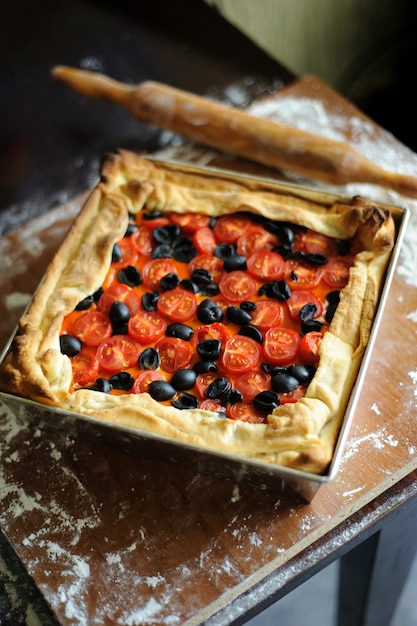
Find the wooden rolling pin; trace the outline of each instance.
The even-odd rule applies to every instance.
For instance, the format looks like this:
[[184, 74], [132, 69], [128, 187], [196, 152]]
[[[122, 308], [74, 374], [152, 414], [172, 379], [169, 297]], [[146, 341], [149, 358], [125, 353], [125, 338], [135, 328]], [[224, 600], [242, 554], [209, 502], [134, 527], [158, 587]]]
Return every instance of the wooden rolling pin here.
[[93, 98], [109, 100], [128, 109], [139, 121], [186, 136], [195, 141], [278, 169], [291, 171], [338, 185], [354, 182], [365, 182], [379, 185], [410, 197], [417, 198], [417, 177], [403, 175], [386, 170], [368, 160], [347, 143], [333, 140], [302, 130], [251, 115], [243, 110], [216, 103], [202, 97], [154, 81], [146, 81], [134, 86], [129, 86], [98, 73], [57, 65], [52, 70], [53, 77], [63, 82], [76, 91]]

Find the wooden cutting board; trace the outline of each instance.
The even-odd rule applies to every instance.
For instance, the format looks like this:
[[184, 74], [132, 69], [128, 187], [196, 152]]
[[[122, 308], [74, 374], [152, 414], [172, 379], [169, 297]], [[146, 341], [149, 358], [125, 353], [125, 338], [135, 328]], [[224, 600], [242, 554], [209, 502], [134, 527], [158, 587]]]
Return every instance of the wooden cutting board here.
[[[34, 428], [0, 408], [0, 524], [21, 560], [62, 624], [103, 623], [197, 624], [258, 584], [332, 531], [405, 476], [417, 469], [417, 429], [415, 425], [417, 389], [417, 365], [415, 341], [417, 318], [417, 286], [406, 271], [415, 244], [407, 240], [406, 255], [400, 259], [376, 340], [372, 357], [337, 476], [333, 482], [322, 487], [310, 504], [269, 492], [197, 473], [193, 470], [121, 450], [107, 441], [79, 437], [73, 430], [59, 432]], [[71, 203], [53, 210], [0, 241], [3, 270], [0, 281], [3, 296], [0, 305], [0, 343], [4, 345], [84, 199], [78, 197]], [[316, 77], [307, 77], [269, 98], [277, 103], [286, 98], [324, 108], [350, 141], [358, 140], [358, 121], [365, 125], [376, 145], [395, 150], [398, 158], [408, 159], [409, 151], [379, 128]], [[186, 142], [161, 153], [195, 163], [200, 163], [283, 179], [287, 176]]]

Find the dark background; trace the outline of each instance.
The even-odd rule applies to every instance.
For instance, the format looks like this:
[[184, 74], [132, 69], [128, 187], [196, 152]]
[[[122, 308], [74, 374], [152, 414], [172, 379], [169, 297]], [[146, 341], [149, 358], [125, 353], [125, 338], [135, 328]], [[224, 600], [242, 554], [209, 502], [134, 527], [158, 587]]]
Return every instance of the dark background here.
[[[33, 217], [91, 187], [97, 180], [100, 159], [108, 152], [120, 147], [152, 152], [167, 140], [167, 135], [136, 121], [124, 110], [107, 102], [92, 101], [71, 91], [51, 78], [50, 70], [56, 63], [100, 71], [127, 83], [138, 83], [145, 79], [155, 80], [226, 101], [231, 96], [230, 86], [247, 87], [248, 98], [282, 87], [295, 77], [253, 44], [202, 0], [155, 0], [151, 2], [121, 0], [109, 2], [70, 0], [3, 0], [0, 27], [0, 235], [20, 226]], [[410, 38], [406, 38], [392, 83], [374, 92], [356, 90], [354, 96], [361, 108], [413, 149], [417, 147], [414, 113], [414, 98], [411, 94], [409, 64], [412, 54], [414, 36], [410, 25]], [[240, 107], [248, 102], [230, 102]]]

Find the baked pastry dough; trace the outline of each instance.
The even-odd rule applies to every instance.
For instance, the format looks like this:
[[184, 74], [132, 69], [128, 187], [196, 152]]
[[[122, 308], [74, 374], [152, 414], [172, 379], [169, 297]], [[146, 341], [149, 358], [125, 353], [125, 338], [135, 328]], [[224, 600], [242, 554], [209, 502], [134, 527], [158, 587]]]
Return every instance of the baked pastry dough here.
[[[92, 192], [51, 264], [27, 311], [20, 320], [18, 332], [0, 370], [0, 388], [5, 391], [101, 420], [154, 433], [179, 442], [200, 446], [217, 452], [303, 470], [315, 474], [324, 473], [331, 459], [343, 416], [368, 340], [385, 272], [394, 243], [395, 229], [391, 214], [386, 208], [356, 196], [350, 201], [318, 202], [301, 193], [262, 181], [204, 172], [150, 160], [129, 152], [122, 151], [104, 161], [100, 182]], [[70, 358], [60, 351], [60, 335], [64, 320], [82, 300], [98, 290], [105, 280], [110, 266], [114, 245], [124, 237], [131, 216], [143, 210], [182, 214], [191, 213], [216, 217], [241, 212], [298, 225], [341, 240], [354, 240], [360, 251], [355, 254], [347, 286], [342, 289], [337, 309], [321, 342], [318, 367], [303, 396], [297, 402], [282, 404], [271, 411], [264, 424], [221, 418], [215, 412], [199, 409], [178, 409], [155, 400], [147, 393], [111, 395], [85, 388], [75, 389]]]

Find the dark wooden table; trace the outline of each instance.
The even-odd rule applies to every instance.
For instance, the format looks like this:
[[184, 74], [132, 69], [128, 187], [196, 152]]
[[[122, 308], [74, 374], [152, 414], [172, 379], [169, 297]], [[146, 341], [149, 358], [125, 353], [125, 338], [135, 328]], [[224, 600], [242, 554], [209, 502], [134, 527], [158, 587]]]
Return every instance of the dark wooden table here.
[[[320, 488], [311, 503], [215, 477], [140, 452], [135, 446], [118, 447], [107, 438], [92, 436], [82, 428], [41, 428], [1, 406], [0, 413], [0, 543], [1, 624], [26, 624], [29, 615], [37, 614], [42, 624], [208, 624], [240, 624], [254, 615], [336, 559], [341, 559], [339, 626], [387, 626], [413, 558], [417, 539], [417, 463], [415, 326], [417, 315], [417, 291], [404, 270], [406, 259], [400, 259], [336, 480]], [[27, 123], [21, 156], [5, 163], [14, 165], [15, 180], [6, 177], [10, 203], [2, 210], [4, 228], [9, 231], [0, 241], [1, 261], [0, 342], [3, 346], [83, 200], [81, 195], [97, 177], [96, 166], [104, 148], [129, 147], [262, 174], [257, 166], [171, 139], [131, 121], [124, 113], [68, 93], [55, 84], [39, 94], [32, 83], [33, 101], [42, 109], [42, 95], [51, 93], [59, 121], [43, 117], [34, 135], [39, 138], [42, 125], [53, 135], [45, 137], [45, 160], [30, 162], [33, 138], [26, 137], [30, 123], [23, 106], [8, 111], [9, 119]], [[93, 4], [62, 3], [68, 24], [86, 10], [103, 19], [100, 38], [118, 33], [119, 57], [112, 46], [91, 44], [93, 35], [81, 21], [70, 34], [47, 30], [47, 62], [79, 64], [82, 59], [100, 57], [105, 70], [119, 78], [140, 79], [146, 76], [226, 99], [239, 96], [241, 106], [270, 93], [271, 103], [300, 102], [323, 109], [351, 141], [358, 140], [358, 123], [365, 124], [375, 145], [392, 150], [406, 162], [409, 151], [314, 76], [297, 81], [223, 24], [215, 50], [204, 47], [210, 12], [201, 6], [205, 27], [201, 42], [186, 44], [173, 29], [165, 30], [166, 14], [157, 29], [151, 15], [134, 18], [127, 12], [120, 22]], [[15, 127], [10, 121], [11, 154], [16, 156]], [[141, 49], [136, 58], [127, 57], [123, 42], [129, 41], [129, 51]], [[67, 40], [82, 30], [86, 39]], [[149, 66], [137, 64], [142, 55], [148, 59]], [[132, 41], [135, 28], [141, 29], [141, 37]], [[56, 4], [35, 3], [56, 10]], [[26, 82], [32, 70], [25, 64]], [[285, 174], [264, 172], [282, 179]], [[192, 70], [199, 76], [194, 84]]]

